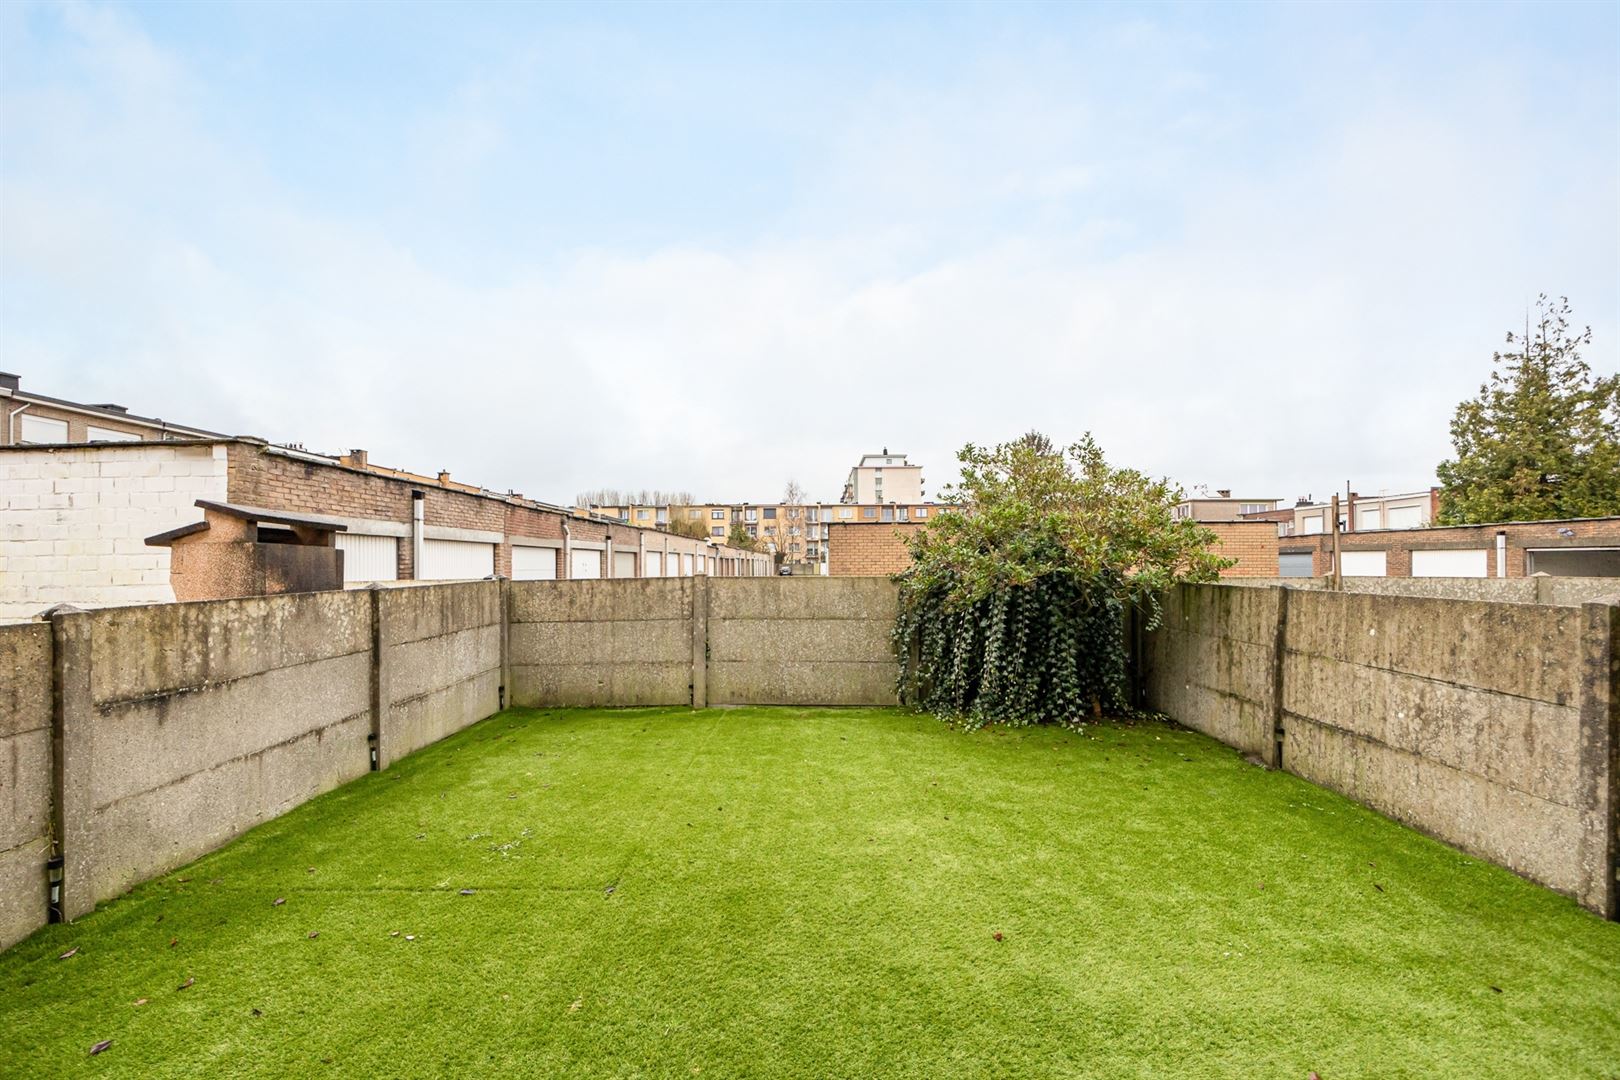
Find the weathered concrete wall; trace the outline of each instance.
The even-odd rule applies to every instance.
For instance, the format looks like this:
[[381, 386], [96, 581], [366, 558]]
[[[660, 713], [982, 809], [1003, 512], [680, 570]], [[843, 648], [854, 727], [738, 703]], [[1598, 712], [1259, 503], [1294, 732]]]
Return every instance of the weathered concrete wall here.
[[0, 950], [23, 938], [47, 921], [46, 863], [49, 853], [51, 790], [52, 645], [49, 625], [35, 624], [0, 627]]
[[377, 608], [379, 729], [377, 743], [379, 768], [497, 712], [501, 706], [502, 666], [502, 582], [490, 581], [405, 588], [380, 588], [371, 591]]
[[1142, 646], [1146, 705], [1243, 751], [1260, 755], [1268, 764], [1276, 764], [1277, 667], [1278, 633], [1285, 593], [1279, 588], [1201, 586], [1176, 589], [1166, 595], [1160, 629], [1145, 636]]
[[133, 884], [212, 850], [238, 834], [370, 769], [367, 742], [372, 726], [372, 620], [368, 595], [332, 592], [185, 604], [110, 609], [59, 618], [57, 642], [62, 662], [73, 669], [62, 685], [63, 799], [65, 866], [64, 913], [71, 918]]
[[[1620, 578], [1564, 577], [1539, 576], [1534, 578], [1382, 577], [1348, 577], [1343, 579], [1341, 591], [1347, 593], [1431, 597], [1435, 598], [1571, 606], [1612, 598], [1620, 599]], [[1328, 591], [1331, 587], [1329, 578], [1251, 578], [1235, 580], [1231, 583], [1254, 586], [1284, 586], [1291, 589], [1310, 591]]]
[[708, 582], [707, 701], [712, 704], [896, 705], [897, 665], [890, 641], [898, 606], [897, 586], [884, 577], [779, 577], [748, 579], [718, 579]]
[[1549, 886], [1613, 918], [1616, 913], [1616, 671], [1617, 613], [1614, 605], [1574, 607], [1220, 585], [1180, 587], [1168, 599], [1165, 623], [1144, 648], [1144, 686], [1151, 706], [1244, 750], [1259, 751], [1268, 708], [1274, 708], [1283, 768]]
[[694, 597], [710, 580], [706, 578], [661, 578], [512, 582], [507, 586], [512, 703], [527, 706], [597, 706], [676, 705], [693, 703], [694, 631]]

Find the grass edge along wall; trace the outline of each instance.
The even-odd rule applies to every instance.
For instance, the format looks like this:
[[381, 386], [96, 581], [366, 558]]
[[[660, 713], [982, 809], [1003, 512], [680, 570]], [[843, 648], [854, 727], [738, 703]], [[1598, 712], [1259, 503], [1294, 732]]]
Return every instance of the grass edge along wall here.
[[[143, 880], [215, 848], [257, 823], [511, 705], [893, 704], [894, 584], [879, 578], [689, 579], [552, 582], [475, 582], [58, 613], [51, 623], [0, 627], [0, 657], [14, 672], [0, 695], [0, 749], [18, 778], [0, 845], [0, 943], [11, 944], [47, 920], [47, 862], [61, 856], [60, 913], [70, 919]], [[1165, 627], [1145, 642], [1140, 663], [1150, 702], [1188, 726], [1275, 761], [1282, 727], [1284, 767], [1613, 915], [1616, 607], [1559, 608], [1215, 585], [1183, 588], [1170, 598]], [[1398, 643], [1426, 641], [1462, 658], [1427, 653], [1425, 669], [1398, 655]], [[1525, 732], [1536, 736], [1534, 753], [1522, 753]]]

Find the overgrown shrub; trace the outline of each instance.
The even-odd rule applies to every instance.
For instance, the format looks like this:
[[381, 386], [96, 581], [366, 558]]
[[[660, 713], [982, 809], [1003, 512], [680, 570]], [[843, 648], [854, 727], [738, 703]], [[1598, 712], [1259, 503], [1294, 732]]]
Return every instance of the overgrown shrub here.
[[987, 451], [969, 444], [960, 454], [962, 481], [945, 492], [950, 511], [936, 516], [909, 541], [913, 563], [896, 578], [902, 589], [895, 635], [902, 700], [967, 726], [1041, 723], [1074, 724], [1127, 708], [1125, 610], [1134, 605], [1153, 626], [1159, 617], [1159, 594], [1177, 581], [1211, 581], [1228, 562], [1212, 553], [1213, 533], [1172, 513], [1181, 492], [1166, 481], [1110, 466], [1090, 437], [1062, 452], [1037, 432]]

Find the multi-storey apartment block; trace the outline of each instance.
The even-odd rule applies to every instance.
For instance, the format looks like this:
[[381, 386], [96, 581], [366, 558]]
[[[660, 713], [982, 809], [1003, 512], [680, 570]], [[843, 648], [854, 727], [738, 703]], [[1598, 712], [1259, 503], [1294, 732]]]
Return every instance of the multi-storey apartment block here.
[[910, 464], [905, 454], [892, 454], [885, 448], [880, 454], [864, 454], [858, 465], [850, 470], [840, 501], [845, 504], [882, 503], [895, 503], [918, 504], [924, 501], [925, 491], [921, 465]]

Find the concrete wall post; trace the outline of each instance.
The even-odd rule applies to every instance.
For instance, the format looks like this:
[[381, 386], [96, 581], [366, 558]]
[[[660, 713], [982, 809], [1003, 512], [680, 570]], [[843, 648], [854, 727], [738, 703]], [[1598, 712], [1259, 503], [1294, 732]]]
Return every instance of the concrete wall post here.
[[1590, 812], [1581, 840], [1580, 861], [1592, 878], [1592, 894], [1581, 900], [1608, 919], [1620, 919], [1620, 777], [1620, 680], [1620, 605], [1609, 603], [1583, 604], [1582, 648], [1579, 713], [1580, 733], [1578, 767], [1581, 800]]
[[708, 576], [700, 575], [690, 579], [692, 591], [691, 624], [692, 650], [692, 708], [697, 709], [707, 708], [708, 601], [709, 597]]
[[1277, 769], [1283, 769], [1286, 729], [1283, 704], [1284, 698], [1285, 659], [1287, 644], [1287, 618], [1290, 589], [1285, 586], [1273, 586], [1276, 613], [1272, 653], [1272, 724], [1274, 739], [1271, 745], [1268, 764]]
[[52, 787], [52, 852], [63, 859], [59, 909], [61, 918], [69, 921], [94, 910], [95, 824], [96, 816], [91, 785], [93, 774], [93, 726], [95, 718], [91, 677], [92, 651], [91, 615], [80, 611], [55, 611], [51, 616], [53, 646]]
[[511, 704], [511, 615], [510, 610], [512, 581], [508, 578], [499, 578], [500, 658], [500, 679], [498, 691], [498, 700], [500, 708], [504, 709]]

